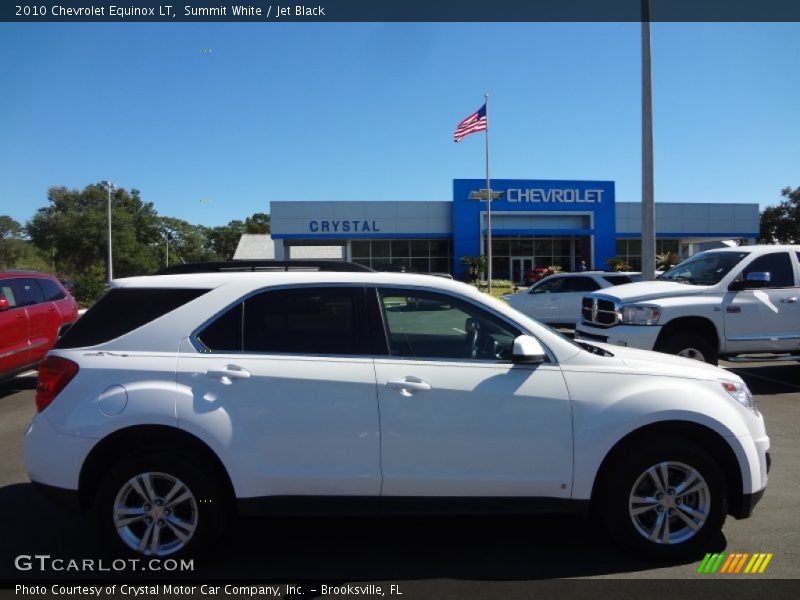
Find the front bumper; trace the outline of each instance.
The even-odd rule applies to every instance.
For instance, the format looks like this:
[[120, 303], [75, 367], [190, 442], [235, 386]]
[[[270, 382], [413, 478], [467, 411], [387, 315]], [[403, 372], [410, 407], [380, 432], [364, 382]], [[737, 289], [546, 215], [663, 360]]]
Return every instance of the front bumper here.
[[580, 321], [575, 330], [575, 339], [578, 340], [603, 342], [615, 345], [650, 350], [654, 350], [658, 336], [661, 330], [661, 326], [655, 325], [618, 325], [606, 328], [590, 326]]

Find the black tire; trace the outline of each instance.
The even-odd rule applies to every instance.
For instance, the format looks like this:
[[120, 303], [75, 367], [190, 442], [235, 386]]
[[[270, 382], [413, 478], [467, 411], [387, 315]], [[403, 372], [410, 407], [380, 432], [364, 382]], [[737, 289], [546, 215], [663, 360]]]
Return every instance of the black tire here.
[[659, 342], [656, 347], [656, 351], [677, 355], [684, 356], [705, 362], [716, 366], [718, 363], [718, 350], [715, 344], [711, 342], [706, 338], [698, 334], [690, 333], [677, 333], [669, 335]]
[[[612, 537], [635, 553], [653, 558], [670, 560], [693, 559], [708, 551], [718, 537], [726, 518], [728, 505], [728, 490], [721, 470], [713, 458], [699, 446], [685, 440], [656, 437], [639, 445], [626, 448], [606, 469], [601, 481], [599, 502], [603, 521]], [[697, 472], [705, 483], [705, 489], [682, 496], [675, 494], [665, 494], [664, 503], [673, 508], [659, 507], [652, 502], [634, 502], [633, 498], [657, 498], [658, 494], [654, 481], [646, 472], [656, 465], [656, 477], [661, 473], [660, 464], [669, 464], [667, 469], [668, 479], [672, 484], [668, 490], [679, 490], [682, 476], [692, 469]], [[665, 543], [663, 524], [656, 535], [657, 541], [648, 540], [647, 533], [656, 529], [659, 517], [671, 524], [669, 543]], [[688, 510], [706, 514], [698, 531], [688, 525], [684, 517], [688, 517], [696, 526], [701, 519], [689, 515]], [[643, 511], [634, 517], [634, 511]], [[686, 489], [691, 490], [695, 485], [689, 485]]]
[[[230, 516], [230, 498], [225, 497], [224, 487], [211, 475], [198, 468], [187, 459], [177, 455], [155, 452], [125, 459], [113, 465], [100, 486], [94, 508], [98, 530], [105, 544], [111, 550], [131, 555], [154, 557], [192, 556], [201, 554], [221, 535]], [[118, 529], [115, 519], [115, 509], [119, 505], [138, 511], [140, 506], [167, 511], [161, 519], [156, 515], [139, 518], [134, 522]], [[144, 552], [137, 549], [135, 541], [146, 537], [147, 527], [159, 528], [159, 545], [153, 554], [150, 543]], [[192, 496], [170, 507], [164, 502], [176, 483], [183, 485]], [[138, 494], [136, 486], [143, 488], [142, 474], [149, 474], [148, 480], [156, 498], [152, 505], [147, 505], [147, 499]], [[181, 491], [173, 496], [173, 501], [185, 495]], [[132, 481], [136, 476], [140, 476], [133, 485]], [[160, 503], [164, 505], [153, 508]]]

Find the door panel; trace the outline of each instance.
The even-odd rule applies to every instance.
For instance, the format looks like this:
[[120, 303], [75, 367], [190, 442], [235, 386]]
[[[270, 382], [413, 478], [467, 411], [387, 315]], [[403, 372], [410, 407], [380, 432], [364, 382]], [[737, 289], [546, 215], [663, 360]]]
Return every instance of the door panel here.
[[726, 352], [769, 351], [782, 352], [799, 350], [800, 346], [800, 289], [797, 285], [791, 255], [787, 252], [774, 252], [755, 258], [742, 271], [736, 280], [745, 280], [750, 273], [766, 273], [768, 278], [765, 287], [727, 293], [723, 303], [725, 326]]
[[44, 296], [36, 280], [29, 278], [16, 280], [18, 297], [24, 305], [28, 316], [29, 338], [29, 362], [40, 362], [55, 342], [61, 322], [61, 318], [57, 308], [53, 302], [45, 301]]
[[[198, 354], [181, 354], [178, 366], [178, 385], [186, 392], [178, 407], [179, 425], [190, 421], [193, 427], [212, 432], [224, 442], [226, 452], [233, 457], [234, 479], [237, 495], [243, 497], [278, 495], [352, 495], [375, 496], [380, 492], [379, 437], [378, 412], [372, 360], [320, 356], [310, 357]], [[250, 377], [224, 379], [209, 372], [234, 371], [238, 369], [248, 372]]]
[[374, 359], [381, 419], [381, 463], [383, 475], [382, 496], [542, 496], [566, 498], [570, 495], [572, 472], [571, 406], [561, 369], [554, 365], [513, 365], [509, 360], [513, 340], [521, 333], [512, 324], [469, 302], [438, 292], [387, 288], [379, 290], [378, 295], [391, 356]]
[[[383, 479], [382, 496], [539, 496], [565, 498], [570, 497], [572, 462], [572, 439], [570, 402], [562, 374], [556, 366], [541, 365], [537, 367], [482, 363], [477, 361], [445, 362], [377, 359], [375, 364], [381, 419], [381, 448]], [[402, 379], [427, 384], [429, 390], [402, 389]]]
[[379, 419], [373, 360], [366, 350], [368, 339], [363, 286], [352, 288], [310, 286], [265, 291], [245, 299], [203, 328], [193, 341], [208, 352], [182, 351], [178, 365], [178, 383], [184, 399], [177, 406], [180, 425], [194, 428], [223, 446], [220, 451], [228, 456], [237, 497], [288, 495], [380, 495]]
[[8, 280], [0, 280], [0, 293], [9, 303], [10, 309], [0, 312], [0, 374], [12, 372], [30, 363], [28, 343], [28, 319], [25, 307], [19, 307], [14, 288]]

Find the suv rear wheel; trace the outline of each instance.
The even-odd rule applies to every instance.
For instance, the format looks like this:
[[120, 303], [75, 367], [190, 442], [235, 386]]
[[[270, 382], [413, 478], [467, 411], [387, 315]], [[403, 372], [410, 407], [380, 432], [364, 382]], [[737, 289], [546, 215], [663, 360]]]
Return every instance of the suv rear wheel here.
[[129, 553], [157, 557], [197, 554], [217, 538], [223, 529], [227, 504], [218, 492], [219, 488], [209, 476], [181, 457], [164, 454], [147, 454], [124, 460], [111, 467], [108, 475], [101, 485], [95, 509], [101, 535], [109, 545]]
[[707, 551], [714, 538], [719, 535], [727, 514], [727, 492], [722, 472], [712, 457], [701, 448], [689, 442], [657, 438], [643, 447], [637, 447], [634, 452], [627, 452], [612, 465], [604, 482], [602, 502], [604, 520], [611, 535], [628, 547], [655, 558], [690, 558]]

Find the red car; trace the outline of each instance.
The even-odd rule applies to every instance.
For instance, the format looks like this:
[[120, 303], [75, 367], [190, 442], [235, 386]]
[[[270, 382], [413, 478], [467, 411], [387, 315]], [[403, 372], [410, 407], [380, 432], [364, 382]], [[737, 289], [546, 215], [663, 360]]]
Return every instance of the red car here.
[[78, 308], [75, 300], [56, 277], [43, 273], [22, 271], [0, 272], [0, 381], [36, 366], [53, 346], [58, 336], [78, 319]]

